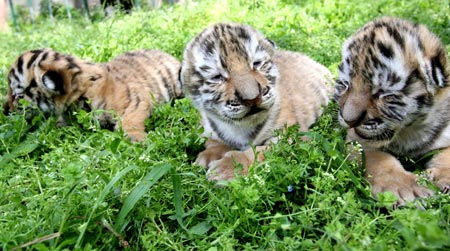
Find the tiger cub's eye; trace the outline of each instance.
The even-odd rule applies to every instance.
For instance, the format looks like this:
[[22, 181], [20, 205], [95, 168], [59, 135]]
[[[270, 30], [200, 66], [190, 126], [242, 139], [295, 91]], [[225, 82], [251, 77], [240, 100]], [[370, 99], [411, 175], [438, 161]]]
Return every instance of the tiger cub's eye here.
[[224, 77], [220, 74], [218, 74], [214, 76], [209, 79], [209, 82], [214, 83], [221, 83], [225, 81], [225, 77]]
[[381, 97], [384, 102], [391, 103], [396, 102], [400, 100], [401, 100], [401, 96], [400, 95], [392, 94], [384, 94], [386, 95], [382, 95]]
[[335, 85], [335, 89], [336, 93], [341, 94], [347, 91], [348, 89], [348, 82], [346, 81], [337, 80]]
[[253, 69], [256, 70], [260, 68], [264, 63], [263, 61], [258, 61], [260, 60], [253, 62]]

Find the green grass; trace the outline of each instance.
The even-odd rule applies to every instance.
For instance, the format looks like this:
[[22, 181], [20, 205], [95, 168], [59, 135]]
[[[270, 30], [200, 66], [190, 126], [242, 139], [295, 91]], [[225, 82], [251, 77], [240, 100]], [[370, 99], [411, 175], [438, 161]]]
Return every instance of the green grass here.
[[[343, 152], [345, 135], [335, 121], [336, 104], [332, 104], [310, 133], [312, 142], [297, 141], [299, 135], [295, 128], [289, 128], [277, 145], [266, 154], [266, 160], [253, 166], [248, 177], [242, 177], [220, 188], [205, 179], [205, 170], [192, 164], [205, 139], [200, 138], [199, 115], [186, 98], [172, 104], [159, 106], [146, 123], [149, 134], [143, 145], [130, 143], [118, 132], [102, 130], [92, 120], [92, 114], [79, 112], [70, 126], [57, 129], [55, 119], [38, 117], [28, 124], [21, 114], [9, 116], [0, 115], [0, 247], [7, 251], [23, 245], [26, 250], [116, 250], [124, 246], [131, 250], [425, 250], [448, 250], [450, 246], [450, 197], [439, 193], [426, 201], [428, 208], [423, 212], [412, 205], [396, 210], [389, 209], [390, 195], [385, 195], [379, 203], [371, 198], [368, 183], [361, 178], [363, 170], [347, 160]], [[93, 61], [106, 61], [125, 51], [143, 48], [159, 48], [181, 59], [185, 44], [208, 25], [220, 21], [231, 21], [248, 23], [261, 31], [283, 48], [303, 52], [330, 68], [334, 74], [340, 59], [340, 47], [345, 38], [369, 20], [382, 15], [399, 16], [423, 23], [440, 36], [450, 51], [450, 9], [447, 1], [396, 1], [392, 0], [370, 1], [293, 1], [202, 1], [181, 6], [169, 6], [153, 11], [139, 12], [93, 23], [83, 19], [70, 22], [62, 17], [54, 22], [42, 21], [34, 25], [23, 25], [18, 33], [0, 34], [0, 100], [4, 99], [7, 84], [6, 75], [9, 66], [20, 53], [29, 49], [48, 47]]]

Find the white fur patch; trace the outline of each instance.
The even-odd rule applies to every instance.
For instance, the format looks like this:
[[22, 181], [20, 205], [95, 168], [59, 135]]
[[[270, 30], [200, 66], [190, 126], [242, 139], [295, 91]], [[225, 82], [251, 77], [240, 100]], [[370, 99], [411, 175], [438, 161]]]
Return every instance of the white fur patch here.
[[432, 149], [439, 149], [447, 147], [450, 145], [450, 123], [443, 131], [440, 135], [440, 137], [436, 140], [431, 148]]
[[39, 107], [42, 111], [47, 112], [51, 111], [50, 110], [50, 107], [45, 103], [41, 102], [40, 104], [39, 102]]
[[56, 85], [51, 79], [46, 76], [43, 77], [43, 82], [44, 86], [51, 90], [55, 90], [56, 86]]

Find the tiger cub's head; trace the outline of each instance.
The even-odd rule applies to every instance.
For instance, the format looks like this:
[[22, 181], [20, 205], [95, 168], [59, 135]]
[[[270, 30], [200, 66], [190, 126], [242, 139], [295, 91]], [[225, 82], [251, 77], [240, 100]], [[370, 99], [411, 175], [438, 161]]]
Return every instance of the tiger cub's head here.
[[278, 70], [271, 60], [275, 49], [273, 43], [267, 39], [258, 31], [246, 25], [233, 23], [218, 23], [205, 29], [189, 43], [185, 49], [180, 78], [186, 93], [190, 96], [196, 106], [210, 117], [233, 123], [252, 123], [262, 118], [273, 105], [275, 101], [275, 85], [279, 76]]
[[449, 84], [450, 69], [446, 57], [447, 52], [440, 42], [438, 38], [422, 25], [416, 25], [404, 20], [389, 17], [385, 17], [368, 23], [349, 38], [344, 44], [342, 50], [342, 62], [339, 67], [339, 75], [335, 87], [335, 98], [340, 105], [339, 117], [340, 123], [347, 128], [354, 128], [354, 132], [362, 139], [381, 146], [390, 142], [398, 132], [424, 118], [432, 106], [434, 97], [441, 89]]
[[[75, 92], [81, 92], [83, 87], [76, 84], [75, 79], [85, 78], [89, 76], [91, 82], [100, 78], [103, 74], [100, 68], [92, 67], [87, 71], [82, 71], [92, 64], [88, 63], [69, 55], [61, 54], [51, 49], [45, 49], [33, 50], [25, 52], [18, 57], [11, 67], [8, 74], [8, 93], [3, 108], [4, 115], [19, 108], [19, 104], [21, 99], [28, 101], [30, 106], [36, 106], [45, 114], [55, 113], [60, 114], [69, 104], [76, 100], [68, 100], [67, 97]], [[89, 74], [84, 73], [89, 72]]]

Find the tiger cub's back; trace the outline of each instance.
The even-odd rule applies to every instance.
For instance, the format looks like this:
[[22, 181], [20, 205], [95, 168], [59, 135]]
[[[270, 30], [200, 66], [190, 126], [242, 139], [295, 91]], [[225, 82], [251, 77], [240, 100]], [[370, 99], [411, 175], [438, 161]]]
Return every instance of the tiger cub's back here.
[[[89, 108], [93, 110], [114, 111], [120, 118], [123, 129], [131, 139], [138, 141], [145, 140], [145, 126], [144, 122], [151, 114], [155, 104], [167, 102], [173, 98], [178, 98], [183, 96], [178, 79], [180, 64], [178, 60], [169, 54], [156, 50], [141, 50], [131, 51], [120, 55], [106, 63], [92, 63], [68, 54], [63, 54], [51, 49], [41, 49], [24, 52], [11, 67], [8, 76], [8, 92], [4, 106], [4, 113], [6, 114], [17, 109], [21, 99], [30, 101], [30, 107], [35, 106], [45, 113], [58, 115], [58, 125], [65, 125], [65, 115], [68, 108], [76, 103], [84, 103], [83, 100], [88, 100]], [[102, 125], [117, 125], [117, 121], [109, 112], [105, 112], [98, 118]]]
[[[174, 57], [164, 52], [157, 50], [137, 50], [127, 52], [116, 57], [104, 65], [107, 73], [104, 84], [92, 88], [88, 99], [92, 100], [92, 105], [94, 109], [107, 110], [114, 110], [122, 119], [122, 128], [133, 141], [141, 141], [146, 138], [144, 121], [151, 115], [155, 105], [167, 102], [173, 99], [184, 97], [178, 78], [178, 74], [180, 67], [180, 62]], [[111, 121], [110, 117], [105, 117], [105, 121]]]
[[328, 104], [332, 91], [332, 87], [331, 83], [332, 77], [330, 71], [324, 66], [318, 63], [307, 56], [300, 53], [290, 51], [276, 50], [273, 60], [277, 67], [280, 73], [280, 80], [277, 89], [280, 99], [280, 115], [278, 119], [276, 128], [280, 128], [284, 124], [291, 125], [296, 124], [300, 124], [300, 130], [305, 131], [313, 124], [322, 113], [322, 108]]
[[174, 98], [180, 98], [184, 96], [178, 78], [178, 74], [180, 67], [180, 62], [174, 57], [168, 54], [158, 50], [135, 50], [120, 55], [110, 61], [106, 65], [109, 72], [116, 83], [124, 83], [126, 82], [138, 93], [145, 91], [144, 86], [149, 88], [148, 92], [156, 102], [167, 102]]

